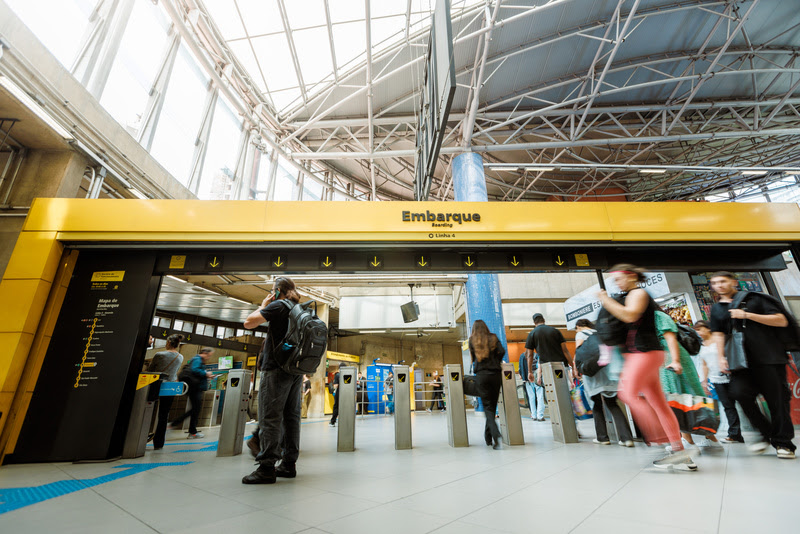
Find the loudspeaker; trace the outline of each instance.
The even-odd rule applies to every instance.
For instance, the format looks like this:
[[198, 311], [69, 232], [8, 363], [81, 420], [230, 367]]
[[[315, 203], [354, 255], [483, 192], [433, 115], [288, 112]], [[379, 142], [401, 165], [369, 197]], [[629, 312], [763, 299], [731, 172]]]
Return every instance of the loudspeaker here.
[[401, 310], [403, 318], [404, 323], [409, 323], [418, 320], [419, 316], [419, 308], [416, 302], [412, 301], [401, 306]]

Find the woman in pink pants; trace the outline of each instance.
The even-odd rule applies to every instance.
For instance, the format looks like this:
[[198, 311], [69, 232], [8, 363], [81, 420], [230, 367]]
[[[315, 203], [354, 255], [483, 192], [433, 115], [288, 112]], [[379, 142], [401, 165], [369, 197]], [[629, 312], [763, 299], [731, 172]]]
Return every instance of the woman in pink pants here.
[[627, 325], [627, 337], [625, 347], [621, 347], [625, 358], [619, 386], [619, 398], [630, 407], [633, 416], [648, 444], [669, 442], [671, 446], [666, 456], [653, 462], [654, 467], [665, 468], [679, 465], [695, 471], [697, 467], [683, 446], [678, 422], [667, 402], [660, 383], [659, 370], [665, 361], [655, 326], [656, 304], [646, 291], [638, 287], [638, 283], [645, 280], [644, 271], [632, 265], [622, 264], [612, 267], [611, 273], [616, 284], [625, 295], [624, 304], [619, 303], [602, 290], [598, 295], [604, 308], [611, 314]]

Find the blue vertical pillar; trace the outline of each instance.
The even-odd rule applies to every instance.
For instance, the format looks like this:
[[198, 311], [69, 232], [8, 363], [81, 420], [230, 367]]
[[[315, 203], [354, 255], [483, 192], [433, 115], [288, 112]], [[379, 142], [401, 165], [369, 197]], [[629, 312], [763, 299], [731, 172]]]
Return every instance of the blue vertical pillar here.
[[[491, 332], [497, 335], [503, 347], [507, 349], [507, 343], [498, 277], [497, 274], [469, 273], [465, 289], [465, 293], [467, 308], [467, 332], [471, 332], [472, 323], [479, 319], [484, 321]], [[455, 157], [453, 161], [453, 186], [456, 201], [484, 202], [488, 201], [487, 191], [482, 159], [479, 154], [468, 152]], [[508, 360], [507, 352], [504, 360]]]

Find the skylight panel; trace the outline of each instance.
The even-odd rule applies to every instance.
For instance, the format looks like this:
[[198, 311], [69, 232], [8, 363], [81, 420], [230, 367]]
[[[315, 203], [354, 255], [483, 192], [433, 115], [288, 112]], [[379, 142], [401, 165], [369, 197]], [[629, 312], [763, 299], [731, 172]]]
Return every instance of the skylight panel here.
[[276, 0], [236, 0], [240, 10], [248, 32], [250, 36], [280, 32], [284, 31], [281, 15]]
[[225, 40], [240, 39], [245, 37], [245, 29], [242, 23], [233, 0], [205, 0], [205, 5], [213, 21], [220, 31]]

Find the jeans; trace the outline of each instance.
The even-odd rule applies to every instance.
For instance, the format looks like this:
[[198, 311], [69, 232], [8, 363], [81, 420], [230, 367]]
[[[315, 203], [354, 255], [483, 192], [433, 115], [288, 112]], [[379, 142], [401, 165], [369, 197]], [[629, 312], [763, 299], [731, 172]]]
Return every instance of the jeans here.
[[592, 412], [598, 441], [609, 441], [608, 430], [603, 405], [605, 404], [612, 416], [617, 433], [620, 441], [629, 441], [633, 439], [629, 425], [626, 417], [617, 403], [617, 396], [606, 397], [599, 393], [591, 398], [593, 405]]
[[[743, 411], [752, 424], [761, 434], [764, 440], [776, 448], [780, 447], [795, 451], [795, 446], [792, 441], [794, 432], [790, 409], [791, 394], [786, 379], [786, 365], [782, 364], [775, 365], [761, 365], [731, 372], [730, 394], [733, 398], [740, 403]], [[771, 422], [762, 414], [757, 405], [756, 400], [758, 393], [762, 395], [766, 401], [770, 412]]]
[[394, 408], [393, 393], [387, 393], [387, 404], [386, 404], [389, 415], [394, 413]]
[[294, 465], [299, 455], [300, 427], [303, 377], [287, 374], [281, 368], [263, 371], [259, 392], [259, 428], [260, 452], [255, 459], [263, 466], [270, 467], [280, 460], [287, 465]]
[[501, 434], [496, 422], [495, 417], [499, 395], [502, 384], [502, 376], [500, 372], [491, 371], [493, 372], [481, 372], [476, 375], [480, 396], [484, 406], [484, 412], [486, 419], [484, 435], [486, 444], [498, 443], [501, 439]]
[[332, 410], [332, 414], [330, 424], [335, 424], [337, 420], [338, 416], [339, 407], [339, 403], [338, 388], [334, 392], [334, 402]]
[[174, 397], [170, 396], [163, 396], [159, 397], [158, 414], [158, 419], [153, 442], [154, 448], [157, 449], [163, 448], [170, 410], [173, 403]]
[[204, 391], [197, 387], [190, 386], [189, 389], [188, 395], [191, 405], [189, 410], [181, 416], [175, 419], [172, 423], [175, 426], [181, 423], [186, 417], [190, 417], [189, 433], [192, 435], [197, 433], [197, 424], [202, 404]]
[[670, 443], [675, 451], [683, 449], [678, 421], [668, 404], [661, 386], [659, 370], [664, 363], [664, 351], [658, 351], [628, 353], [624, 354], [625, 360], [620, 379], [618, 396], [630, 409], [634, 419], [647, 443]]
[[531, 416], [532, 419], [544, 419], [544, 414], [545, 403], [544, 398], [544, 387], [532, 382], [525, 381], [525, 386], [528, 396], [530, 406]]
[[723, 407], [728, 424], [728, 437], [738, 440], [742, 438], [739, 417], [736, 407], [735, 401], [731, 395], [731, 383], [715, 383], [714, 387], [720, 402]]

